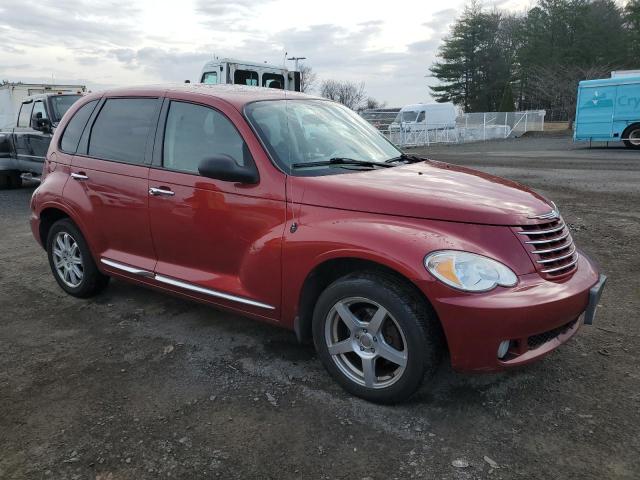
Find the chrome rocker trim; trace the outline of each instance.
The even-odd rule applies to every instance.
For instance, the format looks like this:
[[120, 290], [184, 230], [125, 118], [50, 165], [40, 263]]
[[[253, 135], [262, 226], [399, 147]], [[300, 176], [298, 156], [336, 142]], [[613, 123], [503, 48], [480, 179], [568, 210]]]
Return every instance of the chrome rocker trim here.
[[269, 310], [274, 310], [275, 307], [264, 303], [249, 299], [202, 287], [166, 276], [155, 274], [152, 272], [122, 264], [109, 259], [101, 258], [101, 262], [108, 266], [136, 275], [154, 279], [159, 282], [210, 296]]
[[146, 277], [152, 277], [154, 276], [153, 272], [133, 267], [111, 260], [105, 258], [101, 258], [101, 263], [106, 265], [129, 273]]

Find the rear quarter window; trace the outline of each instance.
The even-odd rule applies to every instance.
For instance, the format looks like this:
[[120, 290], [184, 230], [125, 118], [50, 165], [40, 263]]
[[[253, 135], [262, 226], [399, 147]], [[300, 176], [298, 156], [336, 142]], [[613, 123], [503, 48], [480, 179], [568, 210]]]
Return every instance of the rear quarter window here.
[[94, 100], [84, 105], [75, 113], [73, 117], [68, 123], [63, 133], [60, 143], [60, 148], [64, 153], [75, 154], [77, 150], [79, 142], [87, 122], [96, 106], [99, 100]]

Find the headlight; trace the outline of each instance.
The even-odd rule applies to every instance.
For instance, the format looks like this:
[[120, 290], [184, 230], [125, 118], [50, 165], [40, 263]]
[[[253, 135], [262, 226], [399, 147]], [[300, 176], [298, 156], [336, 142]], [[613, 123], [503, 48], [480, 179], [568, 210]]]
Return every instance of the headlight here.
[[429, 272], [442, 282], [454, 288], [466, 291], [481, 292], [490, 290], [499, 285], [507, 287], [516, 285], [517, 278], [513, 271], [504, 265], [487, 257], [463, 251], [444, 250], [431, 253], [424, 260], [425, 266]]

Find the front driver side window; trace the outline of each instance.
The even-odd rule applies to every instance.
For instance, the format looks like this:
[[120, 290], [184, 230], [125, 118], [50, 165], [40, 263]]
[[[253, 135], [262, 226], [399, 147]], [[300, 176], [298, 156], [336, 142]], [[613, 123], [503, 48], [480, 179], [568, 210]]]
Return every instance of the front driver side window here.
[[198, 173], [198, 166], [203, 159], [222, 155], [228, 155], [239, 165], [250, 165], [252, 161], [244, 141], [231, 122], [221, 113], [211, 108], [183, 102], [172, 101], [169, 110], [166, 122], [163, 151], [163, 166], [168, 169], [191, 173]]

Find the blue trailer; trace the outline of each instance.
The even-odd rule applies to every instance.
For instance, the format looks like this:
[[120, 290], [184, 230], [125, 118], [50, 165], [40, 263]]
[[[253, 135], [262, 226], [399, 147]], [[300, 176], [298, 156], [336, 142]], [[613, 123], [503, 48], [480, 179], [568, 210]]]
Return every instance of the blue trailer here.
[[628, 148], [640, 148], [640, 76], [622, 76], [607, 79], [587, 80], [579, 82], [574, 135], [574, 141], [597, 141], [616, 142], [623, 141]]

